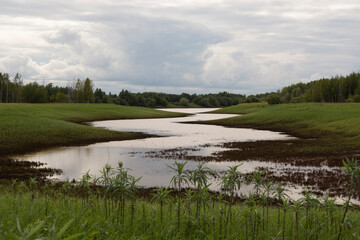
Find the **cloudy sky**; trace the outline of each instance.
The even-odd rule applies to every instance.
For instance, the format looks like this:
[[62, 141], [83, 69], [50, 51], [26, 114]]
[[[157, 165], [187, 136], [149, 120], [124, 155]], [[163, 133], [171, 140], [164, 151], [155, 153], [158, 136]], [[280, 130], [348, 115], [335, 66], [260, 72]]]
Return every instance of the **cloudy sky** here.
[[17, 72], [21, 73], [25, 82], [36, 81], [41, 84], [51, 82], [63, 86], [78, 78], [82, 79], [89, 77], [94, 80], [95, 86], [116, 93], [123, 89], [128, 89], [134, 92], [155, 91], [176, 93], [187, 92], [203, 93], [224, 91], [247, 94], [259, 93], [276, 90], [286, 85], [299, 82], [305, 82], [339, 74], [345, 75], [360, 69], [360, 0], [335, 0], [318, 1], [310, 0], [236, 0], [105, 0], [93, 1], [85, 0], [58, 0], [48, 1], [26, 0], [1, 0], [0, 17], [0, 72], [6, 72], [13, 76]]

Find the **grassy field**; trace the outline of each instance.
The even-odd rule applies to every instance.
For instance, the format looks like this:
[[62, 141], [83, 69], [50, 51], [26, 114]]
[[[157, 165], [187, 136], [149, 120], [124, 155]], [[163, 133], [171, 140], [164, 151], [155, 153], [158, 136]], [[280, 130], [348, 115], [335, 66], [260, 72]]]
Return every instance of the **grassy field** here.
[[[221, 125], [231, 127], [246, 127], [284, 132], [296, 137], [300, 138], [296, 146], [286, 148], [299, 153], [320, 154], [326, 156], [330, 154], [343, 154], [356, 155], [360, 146], [360, 104], [352, 103], [340, 103], [336, 104], [328, 103], [282, 104], [276, 105], [269, 105], [265, 103], [257, 103], [255, 104], [242, 104], [217, 110], [216, 113], [227, 113], [244, 114], [244, 115], [227, 119], [216, 120], [207, 122], [208, 123]], [[285, 150], [284, 154], [288, 153]]]
[[139, 133], [134, 133], [118, 132], [95, 128], [77, 123], [100, 120], [125, 119], [148, 118], [158, 118], [183, 116], [185, 114], [177, 113], [165, 112], [147, 108], [121, 106], [109, 104], [0, 104], [0, 156], [14, 155], [46, 148], [51, 147], [77, 145], [81, 145], [104, 141], [133, 139], [146, 137]]
[[[146, 195], [141, 195], [142, 191], [136, 185], [136, 180], [120, 165], [115, 169], [104, 167], [103, 176], [95, 180], [85, 174], [79, 182], [47, 183], [41, 184], [34, 179], [24, 182], [15, 181], [0, 189], [0, 239], [283, 239], [360, 239], [360, 212], [347, 203], [341, 206], [335, 204], [335, 200], [327, 197], [319, 198], [306, 192], [303, 198], [295, 201], [290, 199], [282, 192], [281, 187], [272, 185], [258, 174], [247, 180], [255, 183], [258, 189], [240, 202], [234, 200], [234, 193], [242, 186], [237, 184], [246, 181], [243, 176], [230, 168], [221, 179], [228, 196], [210, 193], [203, 174], [208, 170], [200, 166], [190, 175], [186, 175], [178, 167], [173, 169], [177, 172], [176, 180], [171, 182], [178, 189], [185, 185], [184, 179], [188, 178], [196, 186], [200, 186], [196, 189], [170, 193], [170, 189], [156, 189]], [[95, 181], [104, 187], [91, 185]]]
[[[37, 182], [34, 177], [24, 181], [5, 181], [0, 190], [0, 239], [178, 239], [360, 239], [360, 214], [357, 207], [351, 207], [350, 198], [359, 195], [359, 164], [349, 168], [350, 189], [343, 205], [336, 205], [334, 201], [326, 196], [321, 198], [305, 192], [302, 199], [294, 200], [287, 197], [279, 186], [272, 185], [269, 179], [262, 177], [260, 171], [249, 177], [236, 172], [236, 167], [229, 168], [221, 178], [222, 185], [228, 196], [214, 194], [209, 191], [205, 175], [209, 173], [201, 164], [191, 173], [184, 173], [180, 162], [171, 169], [177, 173], [171, 183], [178, 191], [159, 188], [146, 195], [141, 195], [142, 189], [136, 186], [137, 180], [130, 176], [121, 164], [115, 170], [106, 165], [100, 178], [92, 178], [86, 174], [76, 183]], [[217, 112], [246, 114], [238, 117], [208, 122], [233, 127], [248, 127], [281, 131], [297, 136], [300, 139], [287, 141], [283, 148], [274, 148], [270, 141], [256, 144], [286, 156], [299, 156], [303, 151], [323, 156], [345, 150], [349, 153], [360, 146], [359, 136], [360, 128], [357, 124], [360, 119], [359, 104], [302, 104], [286, 105], [244, 104], [219, 110]], [[82, 143], [139, 137], [130, 133], [119, 133], [77, 124], [86, 121], [105, 119], [160, 117], [179, 116], [175, 113], [165, 113], [149, 109], [108, 105], [58, 105], [54, 104], [36, 105], [17, 104], [12, 105], [2, 104], [0, 108], [0, 153], [6, 154], [59, 145], [72, 145]], [[234, 192], [240, 189], [245, 182], [255, 184], [254, 192], [243, 198], [241, 203], [235, 200]], [[199, 188], [184, 191], [187, 181]], [[234, 153], [237, 158], [246, 151], [239, 151]], [[263, 154], [267, 157], [269, 153], [263, 150]], [[262, 152], [254, 148], [257, 155]]]
[[339, 136], [360, 138], [360, 109], [360, 104], [352, 103], [337, 104], [327, 103], [321, 104], [315, 103], [293, 104], [289, 104], [269, 105], [262, 102], [257, 104], [242, 104], [221, 109], [215, 112], [222, 113], [231, 113], [244, 114], [246, 115], [224, 120], [218, 120], [223, 124], [229, 126], [242, 126], [250, 125], [259, 128], [264, 128], [268, 127], [273, 129], [277, 129], [300, 137], [314, 137], [314, 135], [335, 135]]
[[[160, 219], [161, 209], [159, 203], [141, 199], [137, 199], [132, 209], [131, 201], [127, 200], [125, 208], [125, 217], [119, 221], [118, 208], [114, 207], [111, 214], [107, 215], [104, 202], [98, 200], [96, 196], [90, 196], [86, 203], [80, 198], [65, 196], [61, 193], [52, 196], [44, 194], [33, 199], [30, 191], [14, 197], [12, 193], [1, 193], [0, 200], [0, 215], [1, 219], [0, 234], [0, 239], [36, 239], [42, 237], [46, 239], [64, 239], [68, 237], [72, 239], [320, 239], [336, 239], [338, 235], [341, 224], [343, 209], [339, 207], [329, 211], [325, 207], [318, 209], [312, 205], [309, 211], [310, 217], [306, 218], [305, 206], [298, 210], [294, 210], [293, 206], [281, 207], [269, 207], [268, 212], [263, 213], [262, 205], [235, 204], [232, 208], [232, 217], [227, 220], [227, 205], [223, 202], [209, 202], [209, 206], [205, 210], [201, 209], [200, 217], [195, 217], [196, 207], [195, 202], [190, 203], [184, 198], [184, 205], [181, 209], [181, 222], [179, 228], [177, 224], [176, 205], [173, 199], [167, 199], [173, 203], [166, 202], [163, 207], [163, 220]], [[339, 239], [357, 239], [360, 235], [359, 225], [360, 215], [359, 211], [350, 211], [346, 220], [346, 225]], [[59, 234], [60, 238], [50, 238]], [[15, 238], [15, 236], [26, 236], [23, 238]], [[25, 238], [32, 232], [31, 237]], [[278, 225], [278, 215], [280, 220]]]

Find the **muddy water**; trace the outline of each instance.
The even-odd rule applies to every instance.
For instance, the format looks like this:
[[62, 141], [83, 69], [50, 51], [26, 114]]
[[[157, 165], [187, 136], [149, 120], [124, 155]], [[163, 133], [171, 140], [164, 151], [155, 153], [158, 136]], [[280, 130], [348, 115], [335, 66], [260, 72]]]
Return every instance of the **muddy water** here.
[[[94, 144], [83, 147], [71, 147], [59, 148], [26, 155], [20, 158], [24, 160], [46, 163], [47, 167], [63, 169], [63, 174], [55, 177], [62, 179], [79, 179], [85, 172], [89, 171], [91, 175], [100, 176], [100, 171], [107, 162], [115, 168], [120, 160], [125, 167], [131, 169], [129, 173], [136, 177], [142, 177], [139, 184], [146, 187], [161, 186], [168, 186], [173, 174], [167, 165], [173, 165], [175, 160], [182, 161], [182, 155], [188, 155], [209, 156], [218, 151], [222, 150], [219, 144], [228, 142], [266, 140], [285, 140], [292, 137], [277, 132], [248, 129], [238, 129], [207, 125], [184, 123], [202, 120], [211, 120], [231, 117], [236, 115], [226, 114], [213, 114], [203, 113], [212, 109], [165, 109], [169, 111], [175, 111], [191, 113], [194, 115], [178, 118], [103, 121], [93, 122], [92, 126], [121, 131], [140, 132], [162, 136], [145, 139], [126, 141], [119, 141]], [[285, 164], [268, 163], [250, 160], [242, 163], [239, 170], [244, 173], [250, 173], [259, 167], [273, 169], [280, 174], [283, 169], [289, 169]], [[214, 162], [206, 162], [206, 166], [220, 173], [224, 171], [230, 166], [241, 164], [236, 161], [226, 162], [218, 161]], [[296, 199], [302, 190], [302, 186], [288, 186], [289, 193]], [[185, 169], [190, 172], [198, 165], [199, 161], [189, 161]], [[219, 184], [217, 179], [211, 178], [212, 190], [219, 190]], [[164, 157], [163, 151], [175, 152], [180, 150], [180, 154], [171, 154]], [[251, 185], [242, 189], [244, 194], [251, 190]]]

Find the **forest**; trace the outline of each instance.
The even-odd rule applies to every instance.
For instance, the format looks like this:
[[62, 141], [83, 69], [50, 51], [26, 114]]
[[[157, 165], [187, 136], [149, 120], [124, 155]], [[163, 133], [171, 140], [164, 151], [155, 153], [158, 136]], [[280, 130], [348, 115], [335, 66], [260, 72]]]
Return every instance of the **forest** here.
[[273, 93], [272, 96], [276, 95], [280, 98], [280, 102], [287, 103], [310, 102], [328, 102], [332, 103], [341, 102], [360, 102], [360, 73], [354, 72], [346, 76], [337, 76], [329, 78], [325, 78], [307, 83], [299, 83], [290, 85], [283, 88], [276, 93]]
[[276, 92], [265, 93], [249, 96], [224, 92], [213, 94], [190, 94], [186, 93], [174, 94], [152, 92], [134, 93], [124, 89], [118, 94], [109, 92], [108, 94], [99, 88], [94, 89], [94, 81], [88, 78], [82, 80], [78, 79], [68, 83], [66, 87], [55, 86], [51, 83], [46, 85], [35, 82], [24, 84], [21, 74], [17, 74], [11, 79], [8, 73], [0, 73], [0, 103], [108, 103], [112, 103], [120, 105], [150, 107], [225, 107], [239, 104], [240, 103], [248, 103], [266, 101], [270, 104], [310, 102], [360, 102], [360, 73], [354, 72], [346, 76], [342, 76], [338, 75], [330, 78], [324, 78], [306, 83], [299, 83], [284, 87]]
[[0, 103], [114, 103], [120, 105], [134, 106], [151, 107], [221, 107], [236, 105], [245, 99], [245, 95], [223, 92], [215, 94], [189, 94], [185, 93], [179, 94], [172, 94], [151, 92], [137, 93], [132, 93], [127, 90], [122, 90], [119, 94], [107, 93], [98, 88], [94, 89], [94, 81], [87, 78], [83, 80], [78, 79], [70, 83], [65, 87], [55, 86], [51, 83], [44, 85], [33, 82], [25, 84], [20, 74], [16, 74], [12, 80], [8, 73], [0, 73]]
[[72, 82], [65, 87], [61, 87], [55, 86], [51, 83], [44, 85], [39, 84], [36, 82], [32, 82], [24, 85], [23, 80], [21, 74], [17, 73], [12, 80], [7, 73], [0, 73], [0, 103], [51, 103], [55, 102], [60, 103], [94, 103], [93, 81], [88, 78], [84, 80], [77, 79], [77, 80]]

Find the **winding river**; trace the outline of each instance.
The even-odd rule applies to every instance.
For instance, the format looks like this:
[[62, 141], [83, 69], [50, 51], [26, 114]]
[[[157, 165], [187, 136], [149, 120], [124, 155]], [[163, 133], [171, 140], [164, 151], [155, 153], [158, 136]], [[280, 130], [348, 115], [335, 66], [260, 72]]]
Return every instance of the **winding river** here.
[[[120, 160], [133, 176], [141, 178], [139, 185], [147, 187], [169, 186], [170, 181], [174, 174], [168, 166], [173, 166], [175, 161], [184, 161], [181, 155], [171, 154], [164, 157], [164, 152], [170, 152], [174, 151], [189, 155], [208, 156], [223, 149], [219, 145], [226, 142], [268, 140], [285, 140], [292, 137], [278, 132], [239, 128], [227, 128], [219, 126], [188, 123], [203, 120], [212, 120], [237, 116], [230, 114], [217, 114], [205, 113], [212, 110], [208, 109], [165, 109], [163, 110], [191, 113], [192, 115], [186, 117], [174, 118], [150, 119], [124, 120], [99, 121], [90, 123], [95, 127], [105, 128], [118, 131], [141, 132], [160, 136], [143, 139], [100, 143], [79, 147], [62, 147], [25, 155], [20, 157], [21, 160], [33, 161], [46, 163], [47, 167], [62, 169], [64, 174], [54, 177], [60, 179], [78, 179], [89, 170], [90, 175], [99, 176], [106, 162], [115, 168]], [[286, 167], [279, 164], [262, 162], [254, 160], [243, 162], [234, 161], [230, 162], [205, 162], [205, 166], [219, 172], [226, 170], [230, 166], [242, 164], [238, 170], [245, 173], [254, 171], [258, 167], [269, 167], [279, 169]], [[186, 170], [190, 171], [198, 165], [199, 161], [187, 161]], [[214, 190], [219, 190], [219, 184], [217, 178], [209, 178], [212, 184], [210, 188]], [[292, 188], [292, 195], [296, 198], [301, 189]], [[242, 193], [246, 193], [250, 190], [251, 186], [243, 187]]]

